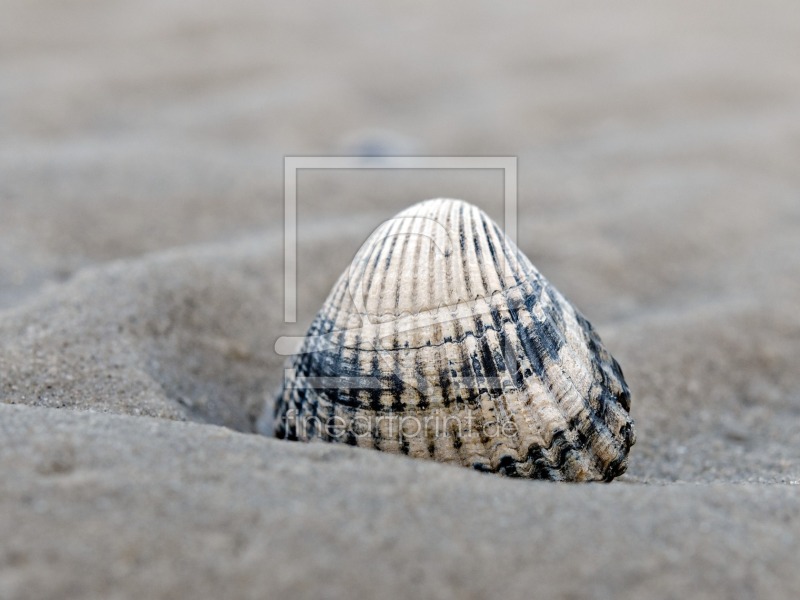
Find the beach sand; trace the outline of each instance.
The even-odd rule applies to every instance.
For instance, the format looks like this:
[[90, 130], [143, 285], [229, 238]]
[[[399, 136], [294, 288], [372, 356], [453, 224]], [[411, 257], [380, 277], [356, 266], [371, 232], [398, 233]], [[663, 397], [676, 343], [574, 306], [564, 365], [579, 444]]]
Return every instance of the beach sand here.
[[[800, 593], [800, 71], [800, 6], [795, 2], [623, 2], [543, 7], [469, 2], [425, 4], [247, 2], [80, 2], [11, 0], [0, 25], [0, 598], [248, 598], [501, 597], [796, 598]], [[283, 156], [359, 153], [366, 148], [391, 154], [519, 156], [519, 245], [539, 269], [589, 318], [626, 373], [637, 432], [627, 474], [610, 484], [571, 485], [516, 480], [341, 446], [282, 442], [253, 434], [254, 423], [282, 377], [283, 360], [273, 349], [278, 336], [302, 335], [334, 282], [372, 230], [401, 209], [430, 197], [459, 197], [503, 219], [503, 180], [500, 171], [302, 171], [298, 176], [298, 323], [284, 324]]]

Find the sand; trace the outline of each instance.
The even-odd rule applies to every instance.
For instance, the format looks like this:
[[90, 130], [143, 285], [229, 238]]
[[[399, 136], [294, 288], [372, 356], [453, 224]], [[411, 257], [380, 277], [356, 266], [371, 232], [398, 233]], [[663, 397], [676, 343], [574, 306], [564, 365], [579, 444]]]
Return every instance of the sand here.
[[[795, 2], [571, 4], [569, 8], [472, 3], [415, 5], [170, 2], [6, 2], [0, 33], [0, 598], [518, 597], [793, 598], [800, 595], [800, 186], [800, 10]], [[401, 209], [426, 197], [460, 197], [502, 218], [502, 178], [498, 172], [306, 171], [298, 177], [298, 321], [283, 322], [283, 155], [355, 153], [365, 148], [439, 155], [513, 155], [519, 157], [519, 243], [540, 270], [588, 316], [626, 372], [638, 434], [627, 474], [611, 484], [571, 485], [518, 481], [351, 448], [281, 442], [251, 433], [265, 400], [281, 381], [283, 359], [273, 348], [278, 336], [302, 334], [336, 278], [375, 227]]]

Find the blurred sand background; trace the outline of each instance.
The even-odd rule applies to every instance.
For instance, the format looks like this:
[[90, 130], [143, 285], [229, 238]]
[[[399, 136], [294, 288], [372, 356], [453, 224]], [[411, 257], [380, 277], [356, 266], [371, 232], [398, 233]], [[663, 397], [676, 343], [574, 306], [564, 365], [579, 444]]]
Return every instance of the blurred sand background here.
[[[351, 3], [5, 0], [0, 31], [0, 598], [237, 598], [502, 597], [797, 598], [800, 588], [800, 6], [793, 0], [752, 2], [580, 2], [546, 6], [518, 3]], [[389, 154], [519, 156], [519, 245], [547, 277], [587, 315], [622, 365], [631, 388], [638, 436], [627, 475], [609, 485], [559, 485], [502, 478], [343, 447], [291, 444], [250, 434], [264, 396], [280, 382], [282, 358], [272, 348], [279, 335], [300, 335], [361, 243], [380, 222], [416, 201], [437, 196], [461, 197], [502, 218], [502, 177], [499, 172], [309, 171], [299, 174], [299, 323], [283, 324], [283, 156], [359, 154], [367, 149]]]

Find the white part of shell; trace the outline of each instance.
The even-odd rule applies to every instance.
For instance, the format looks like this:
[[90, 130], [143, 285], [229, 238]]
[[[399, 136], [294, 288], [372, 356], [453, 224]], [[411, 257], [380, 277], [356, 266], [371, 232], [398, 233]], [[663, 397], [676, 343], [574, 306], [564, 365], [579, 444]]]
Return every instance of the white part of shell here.
[[635, 440], [630, 411], [630, 395], [619, 366], [607, 351], [587, 320], [547, 281], [483, 211], [460, 200], [438, 199], [416, 204], [380, 226], [364, 244], [334, 288], [312, 324], [300, 352], [289, 360], [286, 380], [275, 405], [275, 436], [288, 439], [340, 442], [516, 476], [573, 481], [612, 479], [626, 470], [628, 450]]

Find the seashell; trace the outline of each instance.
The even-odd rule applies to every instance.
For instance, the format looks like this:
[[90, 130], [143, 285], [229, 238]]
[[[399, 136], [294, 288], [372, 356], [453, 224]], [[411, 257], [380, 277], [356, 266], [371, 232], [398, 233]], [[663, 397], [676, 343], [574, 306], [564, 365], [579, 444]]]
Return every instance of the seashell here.
[[626, 471], [628, 453], [635, 440], [628, 388], [621, 370], [587, 320], [541, 274], [483, 211], [460, 200], [438, 199], [416, 204], [376, 229], [341, 276], [313, 322], [299, 352], [289, 359], [284, 384], [275, 404], [274, 434], [288, 440], [338, 442], [514, 476], [566, 481], [611, 480]]

